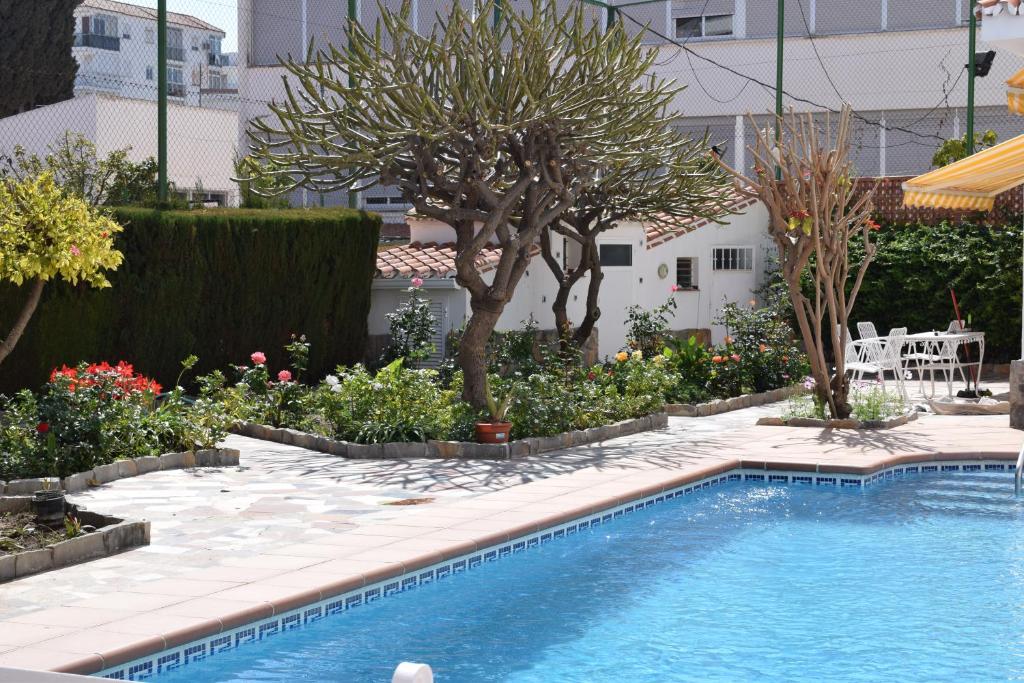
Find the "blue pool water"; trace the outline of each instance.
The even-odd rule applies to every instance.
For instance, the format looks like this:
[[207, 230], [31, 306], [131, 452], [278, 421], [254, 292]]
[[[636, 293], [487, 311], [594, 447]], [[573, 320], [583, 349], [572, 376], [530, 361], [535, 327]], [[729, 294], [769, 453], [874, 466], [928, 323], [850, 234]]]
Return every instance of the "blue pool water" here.
[[653, 683], [664, 681], [988, 681], [1024, 678], [1024, 507], [1012, 498], [1012, 476], [982, 473], [917, 476], [860, 490], [731, 484], [659, 505], [481, 567], [213, 657], [159, 677], [161, 681], [321, 681], [385, 683], [398, 662], [405, 660], [431, 663], [438, 683]]

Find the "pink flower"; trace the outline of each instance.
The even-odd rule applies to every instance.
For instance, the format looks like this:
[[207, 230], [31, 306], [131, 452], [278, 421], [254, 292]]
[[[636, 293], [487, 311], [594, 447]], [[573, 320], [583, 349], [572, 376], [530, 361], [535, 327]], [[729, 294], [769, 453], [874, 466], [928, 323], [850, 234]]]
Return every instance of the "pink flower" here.
[[252, 353], [250, 357], [251, 361], [256, 365], [263, 365], [266, 361], [266, 357], [264, 353], [260, 351], [255, 351], [257, 352]]
[[682, 288], [677, 284], [673, 284], [671, 288], [671, 292], [676, 292], [681, 290]]
[[292, 375], [290, 371], [286, 370], [281, 370], [277, 376], [279, 382], [290, 382], [292, 379]]
[[732, 360], [735, 362], [739, 362], [741, 359], [739, 354], [735, 353], [731, 355]]
[[411, 284], [413, 288], [418, 288], [422, 286], [424, 282], [422, 278], [415, 277], [411, 279]]
[[81, 255], [81, 251], [80, 250], [76, 245], [71, 245], [70, 250], [71, 254], [77, 257]]

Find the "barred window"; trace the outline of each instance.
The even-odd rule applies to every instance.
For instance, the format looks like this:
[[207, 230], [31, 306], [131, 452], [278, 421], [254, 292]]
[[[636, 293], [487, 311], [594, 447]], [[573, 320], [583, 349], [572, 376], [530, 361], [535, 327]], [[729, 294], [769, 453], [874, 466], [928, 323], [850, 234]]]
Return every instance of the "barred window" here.
[[717, 271], [721, 270], [728, 271], [748, 271], [753, 270], [753, 247], [721, 247], [713, 249], [713, 269]]
[[676, 285], [682, 289], [697, 289], [696, 270], [696, 259], [692, 257], [685, 257], [683, 258], [677, 258], [676, 267]]

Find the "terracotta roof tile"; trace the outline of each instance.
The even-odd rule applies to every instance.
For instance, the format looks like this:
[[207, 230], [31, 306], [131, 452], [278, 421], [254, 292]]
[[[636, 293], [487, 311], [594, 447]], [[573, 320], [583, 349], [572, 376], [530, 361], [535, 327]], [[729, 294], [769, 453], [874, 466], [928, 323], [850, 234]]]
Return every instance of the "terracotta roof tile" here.
[[[674, 224], [646, 222], [644, 225], [647, 249], [653, 249], [677, 237], [688, 233], [714, 222], [708, 219], [699, 218], [679, 219]], [[729, 210], [738, 213], [756, 204], [758, 200], [749, 198], [733, 193], [726, 205]]]
[[[396, 246], [378, 253], [375, 277], [389, 279], [400, 277], [439, 278], [455, 278], [455, 243], [424, 243], [414, 242], [406, 245]], [[476, 261], [479, 272], [483, 273], [491, 270], [497, 265], [502, 249], [489, 247], [483, 250]], [[535, 246], [531, 250], [531, 255], [539, 254], [539, 249]]]

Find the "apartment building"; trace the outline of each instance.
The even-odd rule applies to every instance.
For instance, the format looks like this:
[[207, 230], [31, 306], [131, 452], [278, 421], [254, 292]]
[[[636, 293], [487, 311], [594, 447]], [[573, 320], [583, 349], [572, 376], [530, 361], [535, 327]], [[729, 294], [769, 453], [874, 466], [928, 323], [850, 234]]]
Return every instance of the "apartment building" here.
[[[75, 11], [76, 30], [73, 53], [80, 65], [75, 85], [76, 94], [93, 93], [112, 94], [134, 99], [157, 100], [157, 10], [114, 0], [85, 0]], [[168, 12], [167, 43], [167, 76], [169, 101], [189, 105], [235, 108], [237, 97], [224, 97], [235, 92], [234, 68], [221, 50], [221, 44], [226, 34], [224, 30], [190, 15]]]
[[[965, 134], [966, 120], [969, 0], [786, 0], [784, 23], [784, 105], [800, 111], [816, 111], [823, 123], [826, 109], [838, 110], [846, 101], [857, 111], [853, 157], [860, 175], [909, 175], [928, 170], [933, 152], [943, 139]], [[684, 87], [676, 102], [680, 127], [697, 135], [708, 133], [730, 162], [744, 169], [753, 164], [745, 147], [752, 142], [757, 127], [771, 125], [775, 99], [777, 3], [748, 0], [656, 0], [644, 3], [620, 0], [614, 18], [659, 50], [655, 70]], [[244, 145], [244, 122], [268, 112], [263, 103], [283, 94], [278, 57], [303, 55], [307, 43], [343, 45], [348, 0], [239, 0], [240, 146]], [[1004, 81], [1024, 65], [1020, 57], [998, 53], [989, 75], [977, 80], [975, 130], [994, 129], [1002, 140], [1017, 134], [1020, 122], [1006, 113]], [[382, 189], [365, 192], [360, 204], [396, 217], [407, 208], [393, 192]], [[434, 0], [414, 0], [412, 14], [425, 32], [448, 5]], [[376, 20], [377, 2], [356, 0], [360, 20], [369, 26]], [[608, 14], [590, 5], [595, 20], [606, 21]], [[387, 6], [399, 7], [399, 0], [387, 0]], [[989, 49], [979, 39], [977, 52]]]

